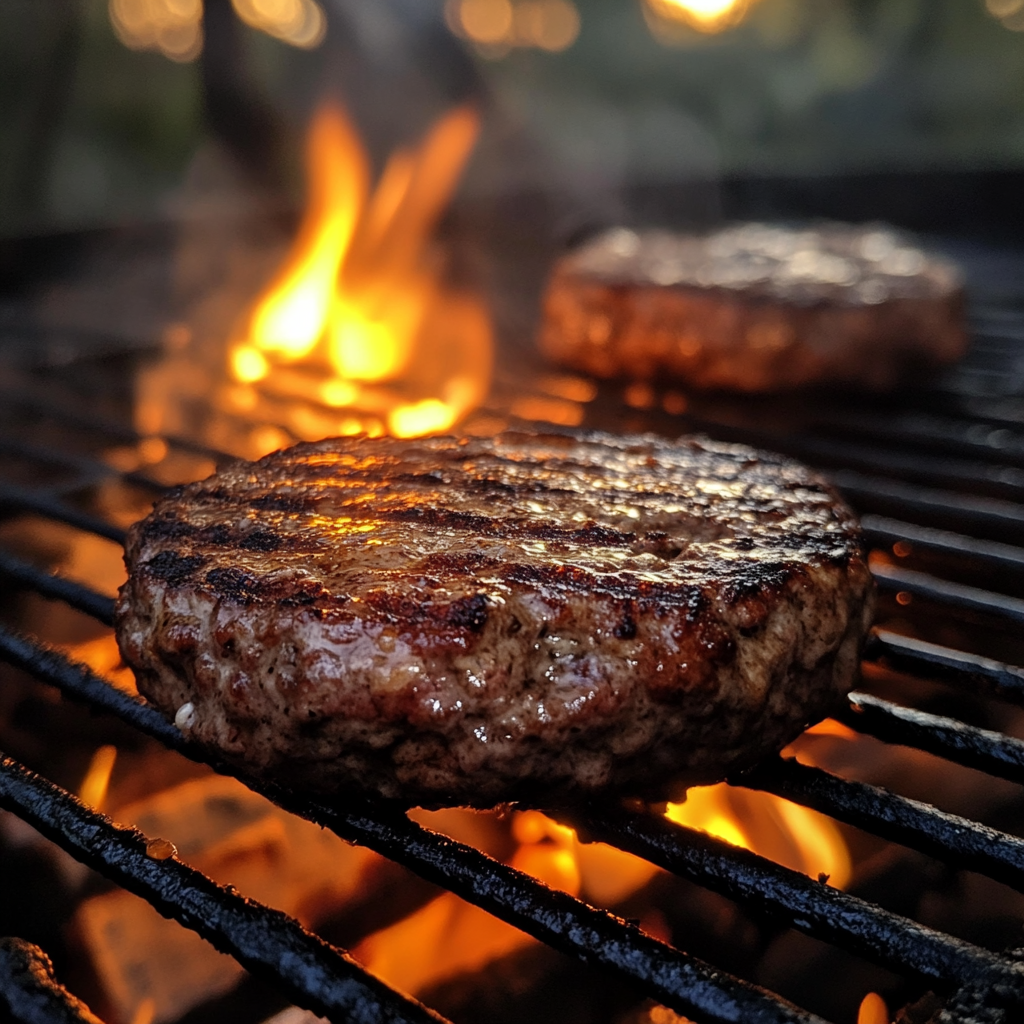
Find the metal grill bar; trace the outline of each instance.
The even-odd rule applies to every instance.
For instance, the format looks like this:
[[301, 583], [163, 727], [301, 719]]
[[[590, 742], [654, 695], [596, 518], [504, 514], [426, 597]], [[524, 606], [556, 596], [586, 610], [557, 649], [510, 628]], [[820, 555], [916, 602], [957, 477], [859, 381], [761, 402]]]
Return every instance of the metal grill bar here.
[[163, 484], [138, 471], [120, 471], [97, 458], [5, 438], [0, 438], [0, 451], [19, 458], [45, 465], [61, 466], [79, 471], [86, 483], [92, 483], [105, 478], [116, 477], [135, 486], [160, 494], [165, 492], [169, 489]]
[[[127, 444], [133, 444], [145, 440], [147, 436], [119, 422], [91, 414], [82, 414], [62, 406], [56, 405], [44, 397], [21, 390], [0, 389], [0, 401], [8, 408], [20, 408], [63, 424], [104, 434], [114, 440]], [[235, 460], [235, 456], [187, 438], [169, 434], [161, 434], [161, 439], [174, 448], [213, 459], [218, 462]]]
[[901, 443], [966, 455], [998, 459], [1024, 467], [1024, 435], [1001, 427], [988, 427], [975, 421], [949, 418], [927, 413], [909, 413], [890, 418], [846, 412], [828, 415], [816, 412], [814, 426], [820, 429], [831, 430], [838, 429], [864, 437], [872, 437], [891, 443]]
[[0, 507], [7, 506], [40, 515], [106, 538], [123, 545], [126, 534], [125, 530], [100, 518], [75, 508], [49, 496], [10, 486], [0, 486]]
[[108, 818], [88, 810], [76, 798], [0, 753], [0, 806], [17, 814], [68, 853], [149, 902], [156, 909], [206, 938], [217, 948], [232, 955], [251, 972], [283, 985], [299, 1004], [320, 1014], [333, 1014], [363, 1024], [437, 1024], [445, 1019], [372, 977], [350, 957], [309, 932], [288, 915], [236, 894], [171, 856], [154, 854], [154, 842], [137, 830], [114, 825]]
[[899, 510], [900, 516], [912, 511], [926, 518], [939, 518], [957, 523], [958, 528], [973, 527], [983, 532], [992, 531], [1004, 536], [1019, 538], [1024, 527], [1024, 505], [993, 498], [969, 497], [955, 492], [921, 487], [881, 477], [868, 476], [851, 470], [835, 470], [829, 474], [831, 481], [855, 503], [862, 503], [871, 509], [882, 507]]
[[86, 1006], [57, 981], [50, 958], [38, 947], [18, 938], [0, 938], [0, 1017], [23, 1024], [104, 1024]]
[[[614, 969], [676, 1011], [708, 1021], [736, 1024], [820, 1024], [820, 1019], [772, 995], [670, 947], [605, 911], [597, 910], [469, 847], [423, 828], [401, 814], [368, 807], [351, 808], [329, 807], [246, 780], [246, 784], [290, 811], [331, 829], [345, 840], [366, 846], [518, 927], [556, 949], [598, 966]], [[71, 695], [110, 712], [189, 757], [230, 775], [232, 770], [210, 760], [203, 752], [183, 741], [181, 734], [152, 707], [116, 690], [89, 669], [0, 627], [0, 656]]]
[[980, 872], [1024, 893], [1024, 840], [871, 785], [842, 779], [827, 772], [785, 759], [776, 759], [764, 763], [732, 780], [734, 784], [768, 792], [819, 811], [888, 840], [910, 847], [957, 866]]
[[839, 466], [926, 484], [938, 482], [957, 484], [975, 491], [979, 487], [1013, 500], [1024, 497], [1024, 472], [1019, 468], [917, 453], [910, 454], [891, 449], [812, 437], [802, 434], [788, 434], [757, 429], [745, 424], [739, 427], [713, 420], [692, 419], [694, 426], [724, 439], [757, 445], [768, 450], [782, 452], [819, 466]]
[[978, 728], [956, 720], [901, 706], [865, 693], [854, 692], [849, 694], [850, 706], [834, 716], [849, 727], [887, 742], [915, 747], [959, 764], [1019, 783], [1024, 783], [1024, 742], [995, 731]]
[[925, 674], [971, 690], [984, 692], [1018, 704], [1024, 703], [1024, 668], [1010, 665], [991, 659], [882, 630], [875, 630], [869, 639], [865, 649], [865, 656], [874, 660], [883, 659], [895, 669], [917, 674]]
[[974, 563], [984, 563], [1004, 570], [1015, 571], [1024, 571], [1024, 548], [992, 541], [981, 541], [963, 534], [916, 525], [873, 514], [861, 516], [861, 526], [870, 540], [887, 546], [895, 542], [904, 541], [925, 549], [969, 559]]
[[113, 626], [114, 601], [86, 586], [61, 576], [40, 570], [0, 549], [0, 574], [51, 599], [63, 601], [75, 608], [95, 618], [107, 626]]
[[881, 589], [888, 591], [903, 591], [946, 605], [996, 616], [1017, 624], [1024, 624], [1024, 600], [960, 584], [942, 580], [925, 573], [884, 564], [876, 563], [871, 566], [872, 573]]
[[588, 838], [600, 840], [626, 850], [738, 902], [761, 915], [774, 918], [809, 935], [854, 951], [888, 968], [916, 974], [933, 981], [961, 984], [982, 974], [1020, 984], [1024, 979], [1024, 968], [983, 949], [877, 907], [861, 899], [696, 830], [683, 827], [658, 816], [602, 809], [601, 816], [570, 817]]

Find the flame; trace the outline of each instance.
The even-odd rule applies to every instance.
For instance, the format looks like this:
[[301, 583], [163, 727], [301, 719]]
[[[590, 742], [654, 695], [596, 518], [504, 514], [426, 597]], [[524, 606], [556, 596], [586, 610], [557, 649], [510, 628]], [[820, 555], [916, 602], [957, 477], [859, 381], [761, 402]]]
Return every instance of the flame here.
[[[666, 806], [668, 819], [705, 832], [843, 889], [851, 877], [851, 860], [843, 836], [829, 818], [774, 795], [723, 785], [690, 788], [685, 802]], [[476, 970], [533, 942], [529, 936], [449, 893], [441, 896], [403, 920], [368, 937], [353, 954], [381, 979], [415, 995], [442, 981]], [[573, 829], [556, 822], [536, 810], [516, 811], [510, 818], [510, 836], [515, 850], [505, 861], [551, 886], [602, 906], [615, 906], [632, 895], [660, 871], [645, 860], [605, 844], [581, 842]], [[412, 816], [424, 824], [495, 854], [493, 839], [489, 850], [487, 824], [497, 830], [501, 819], [463, 811], [416, 812]], [[846, 739], [848, 729], [828, 719], [814, 728], [816, 737]], [[877, 1005], [869, 1003], [877, 1017], [865, 1017], [859, 1024], [889, 1024], [877, 1015]], [[642, 926], [658, 933], [659, 922], [653, 918]]]
[[864, 998], [859, 1008], [857, 1019], [857, 1024], [890, 1024], [890, 1016], [888, 1008], [883, 998], [875, 992], [869, 992]]
[[93, 755], [88, 769], [79, 790], [79, 794], [83, 803], [97, 810], [101, 810], [107, 794], [112, 773], [117, 757], [117, 747], [110, 745], [105, 745], [98, 748]]
[[827, 876], [830, 884], [843, 889], [851, 878], [852, 866], [846, 843], [836, 825], [824, 815], [771, 794], [737, 788], [723, 783], [711, 786], [690, 788], [684, 803], [668, 804], [666, 815], [672, 821], [701, 831], [732, 844], [755, 852], [785, 866], [814, 877]]
[[[526, 933], [447, 892], [401, 921], [368, 937], [353, 950], [353, 955], [383, 981], [415, 995], [444, 980], [477, 970], [536, 941]], [[572, 831], [533, 811], [514, 814], [511, 832], [520, 844], [508, 861], [513, 867], [528, 873], [553, 887], [577, 896], [582, 879], [571, 850], [574, 839]], [[458, 824], [459, 811], [451, 812], [420, 812], [414, 816], [438, 828]]]
[[118, 689], [130, 695], [137, 695], [137, 688], [133, 672], [123, 661], [114, 635], [112, 633], [84, 642], [59, 645], [70, 659], [86, 665]]
[[[447, 430], [483, 399], [490, 379], [492, 339], [489, 318], [478, 298], [446, 287], [430, 250], [430, 237], [456, 186], [479, 132], [479, 115], [470, 107], [458, 107], [439, 119], [416, 148], [394, 152], [371, 191], [369, 163], [359, 137], [342, 109], [325, 103], [312, 119], [307, 145], [308, 194], [306, 212], [290, 253], [249, 316], [241, 337], [230, 347], [229, 369], [238, 386], [226, 396], [235, 409], [256, 410], [268, 396], [290, 403], [286, 426], [300, 437], [366, 431], [408, 437]], [[342, 418], [324, 410], [349, 410]]]
[[680, 24], [704, 33], [717, 33], [739, 24], [745, 17], [754, 0], [645, 0], [647, 9], [657, 19], [672, 23]]

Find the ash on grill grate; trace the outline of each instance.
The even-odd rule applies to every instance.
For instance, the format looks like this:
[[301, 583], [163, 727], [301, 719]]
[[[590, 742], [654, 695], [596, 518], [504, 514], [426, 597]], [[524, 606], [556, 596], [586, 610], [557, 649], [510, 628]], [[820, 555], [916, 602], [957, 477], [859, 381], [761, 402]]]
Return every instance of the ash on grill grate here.
[[[265, 794], [282, 807], [235, 823], [211, 846], [193, 848], [187, 858], [226, 881], [281, 876], [290, 822], [307, 818], [393, 863], [366, 882], [347, 872], [350, 889], [327, 919], [305, 910], [301, 893], [287, 907], [460, 1022], [559, 1019], [627, 1024], [678, 1019], [649, 998], [699, 1021], [809, 1021], [820, 1019], [747, 982], [758, 982], [840, 1024], [852, 1021], [864, 993], [880, 990], [894, 1010], [932, 989], [946, 1002], [942, 1024], [963, 1024], [984, 1012], [1001, 1024], [1024, 1012], [1024, 967], [1002, 948], [1019, 944], [1024, 911], [1024, 745], [1023, 547], [1024, 385], [1016, 379], [1024, 303], [1008, 306], [1006, 281], [997, 297], [977, 290], [976, 345], [966, 363], [929, 389], [886, 399], [730, 400], [615, 387], [549, 373], [512, 353], [483, 423], [531, 414], [614, 429], [696, 430], [785, 449], [825, 468], [864, 514], [883, 593], [878, 630], [866, 652], [863, 685], [840, 720], [812, 730], [777, 760], [662, 815], [607, 808], [411, 820], [386, 809], [325, 807], [282, 792]], [[30, 365], [4, 365], [0, 409], [0, 612], [0, 747], [91, 802], [139, 820], [169, 795], [218, 784], [164, 721], [136, 697], [110, 638], [111, 597], [121, 577], [117, 543], [163, 485], [205, 474], [224, 457], [202, 439], [138, 436], [118, 382], [126, 370], [88, 361], [67, 371]], [[99, 863], [107, 877], [140, 888], [271, 979], [269, 987], [251, 977], [226, 996], [212, 984], [190, 1009], [167, 1002], [165, 1019], [261, 1021], [291, 998], [315, 1009], [372, 1005], [364, 1019], [423, 1014], [293, 924], [242, 901], [176, 861], [154, 859], [60, 791], [7, 759], [0, 770], [2, 801], [20, 815], [0, 817], [0, 856], [50, 879], [51, 913], [0, 907], [0, 929], [29, 935], [53, 953], [63, 976], [105, 1017], [128, 1021], [146, 1007], [143, 988], [116, 1001], [110, 972], [91, 971], [75, 942], [98, 941], [60, 931], [86, 906], [115, 908], [125, 896], [95, 875], [81, 873], [59, 848]], [[802, 828], [815, 837], [841, 836], [853, 866], [849, 884], [818, 879], [814, 853], [793, 845]], [[730, 818], [727, 828], [702, 818], [695, 832], [691, 818], [704, 802]], [[56, 845], [34, 838], [24, 821], [43, 828]], [[104, 715], [55, 700], [57, 690]], [[315, 889], [319, 869], [297, 869]], [[264, 889], [275, 903], [293, 896]], [[91, 406], [102, 391], [103, 416]]]

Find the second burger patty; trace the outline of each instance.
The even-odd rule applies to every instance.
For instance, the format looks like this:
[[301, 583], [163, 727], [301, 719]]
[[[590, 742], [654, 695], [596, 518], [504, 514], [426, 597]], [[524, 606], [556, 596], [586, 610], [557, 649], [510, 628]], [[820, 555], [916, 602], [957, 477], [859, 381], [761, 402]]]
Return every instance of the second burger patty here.
[[873, 593], [855, 518], [819, 477], [792, 461], [743, 447], [690, 438], [671, 443], [648, 436], [506, 433], [493, 438], [337, 439], [303, 445], [234, 467], [168, 495], [131, 531], [125, 556], [130, 575], [117, 604], [117, 638], [143, 693], [187, 734], [258, 776], [321, 793], [369, 793], [425, 806], [575, 799], [600, 791], [660, 799], [678, 796], [687, 784], [712, 782], [777, 750], [839, 701], [853, 681]]

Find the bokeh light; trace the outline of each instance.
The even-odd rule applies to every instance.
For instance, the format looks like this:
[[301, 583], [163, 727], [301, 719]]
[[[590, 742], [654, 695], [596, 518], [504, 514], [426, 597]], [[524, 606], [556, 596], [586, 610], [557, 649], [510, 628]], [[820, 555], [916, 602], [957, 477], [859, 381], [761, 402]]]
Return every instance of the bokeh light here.
[[645, 15], [656, 37], [663, 41], [670, 41], [673, 31], [681, 28], [707, 34], [714, 34], [736, 26], [743, 21], [755, 0], [643, 0]]
[[109, 16], [116, 35], [125, 45], [134, 50], [154, 50], [175, 61], [184, 62], [194, 60], [201, 51], [203, 42], [202, 25], [203, 8], [201, 0], [109, 0]]
[[315, 0], [232, 0], [233, 7], [240, 18], [249, 25], [296, 47], [310, 49], [320, 45], [326, 33], [326, 18], [323, 10]]
[[[109, 17], [116, 36], [132, 50], [154, 50], [177, 62], [187, 62], [198, 58], [203, 46], [203, 0], [109, 0]], [[240, 19], [250, 26], [293, 46], [308, 49], [318, 46], [325, 37], [327, 26], [325, 13], [316, 0], [232, 0], [233, 8]]]
[[499, 56], [513, 48], [535, 48], [554, 53], [565, 50], [574, 43], [580, 33], [580, 12], [570, 0], [449, 0], [445, 8], [448, 25], [454, 33], [473, 42], [491, 56]]
[[1000, 21], [1003, 26], [1012, 31], [1020, 32], [1024, 31], [1024, 0], [984, 0], [985, 9], [995, 18]]

